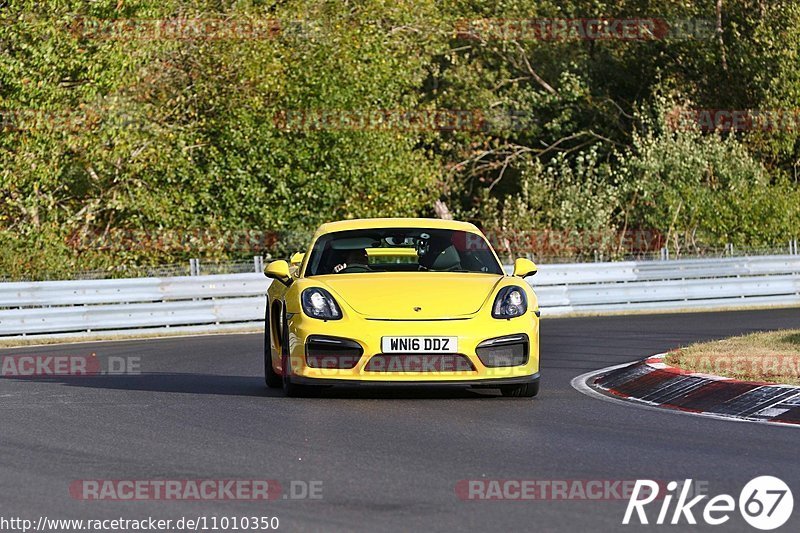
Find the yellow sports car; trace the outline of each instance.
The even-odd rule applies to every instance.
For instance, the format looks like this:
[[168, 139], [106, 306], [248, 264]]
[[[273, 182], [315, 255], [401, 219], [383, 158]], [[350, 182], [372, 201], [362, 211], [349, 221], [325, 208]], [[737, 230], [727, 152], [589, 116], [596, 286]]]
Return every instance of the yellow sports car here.
[[265, 380], [268, 387], [282, 387], [288, 396], [301, 396], [320, 386], [343, 385], [452, 385], [499, 388], [504, 396], [534, 397], [539, 391], [539, 312], [537, 298], [523, 278], [537, 272], [533, 261], [517, 258], [512, 276], [505, 275], [499, 259], [479, 229], [469, 223], [432, 219], [394, 219], [351, 220], [324, 224], [317, 231], [307, 252], [294, 254], [290, 261], [273, 261], [264, 272], [273, 281], [268, 289], [265, 322]]

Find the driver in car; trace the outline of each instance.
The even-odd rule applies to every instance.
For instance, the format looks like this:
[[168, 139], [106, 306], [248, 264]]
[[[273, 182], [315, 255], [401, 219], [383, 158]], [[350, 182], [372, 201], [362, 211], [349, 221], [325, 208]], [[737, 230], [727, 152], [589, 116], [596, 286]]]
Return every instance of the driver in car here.
[[367, 267], [368, 265], [368, 255], [366, 249], [355, 249], [348, 252], [345, 262], [334, 265], [334, 273], [339, 273], [351, 266], [357, 265]]

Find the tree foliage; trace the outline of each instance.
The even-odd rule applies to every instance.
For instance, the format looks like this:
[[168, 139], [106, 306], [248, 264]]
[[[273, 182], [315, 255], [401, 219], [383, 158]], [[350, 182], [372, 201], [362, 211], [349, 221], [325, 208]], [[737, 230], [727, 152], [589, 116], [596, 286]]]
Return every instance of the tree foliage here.
[[[489, 231], [540, 229], [603, 231], [643, 228], [664, 232], [677, 247], [775, 245], [797, 236], [800, 147], [797, 128], [730, 133], [670, 127], [675, 109], [797, 109], [799, 99], [800, 7], [789, 1], [728, 0], [717, 14], [717, 1], [661, 3], [656, 14], [651, 3], [640, 0], [497, 1], [369, 0], [365, 2], [118, 0], [40, 2], [25, 0], [0, 7], [0, 249], [0, 276], [33, 276], [124, 264], [170, 262], [198, 254], [215, 259], [260, 253], [283, 255], [302, 245], [316, 225], [330, 219], [381, 216], [435, 216], [434, 201], [444, 201], [456, 217], [476, 221]], [[462, 30], [480, 20], [600, 18], [657, 19], [671, 23], [674, 34], [646, 40], [535, 39], [516, 33], [500, 36]], [[216, 239], [194, 247], [92, 246], [93, 238], [133, 230], [152, 234], [251, 230], [277, 236], [258, 249], [232, 251]], [[370, 119], [366, 125], [341, 122], [335, 117], [430, 114], [437, 110], [463, 110], [481, 118], [479, 127], [436, 130], [404, 122], [393, 126]], [[182, 24], [180, 34], [152, 33], [156, 21]]]

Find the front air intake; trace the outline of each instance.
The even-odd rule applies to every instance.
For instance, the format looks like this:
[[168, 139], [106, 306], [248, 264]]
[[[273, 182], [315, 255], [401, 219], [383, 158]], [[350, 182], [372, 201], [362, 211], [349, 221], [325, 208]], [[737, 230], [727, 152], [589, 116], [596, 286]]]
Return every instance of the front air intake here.
[[358, 342], [348, 339], [317, 335], [308, 336], [306, 343], [306, 362], [307, 366], [313, 368], [336, 369], [351, 369], [355, 367], [363, 354], [363, 348]]
[[476, 370], [466, 355], [445, 353], [441, 354], [426, 354], [379, 354], [371, 357], [364, 370], [371, 372], [408, 372], [421, 373], [460, 372], [471, 372]]
[[526, 364], [528, 360], [529, 348], [529, 340], [527, 335], [523, 334], [513, 335], [489, 339], [480, 343], [476, 349], [476, 353], [484, 366], [489, 367], [505, 367], [520, 366]]

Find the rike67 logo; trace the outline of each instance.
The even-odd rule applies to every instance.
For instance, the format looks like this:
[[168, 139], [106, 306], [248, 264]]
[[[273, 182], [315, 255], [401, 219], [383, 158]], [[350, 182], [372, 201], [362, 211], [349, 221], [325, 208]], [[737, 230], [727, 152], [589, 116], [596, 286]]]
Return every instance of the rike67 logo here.
[[[785, 524], [791, 516], [793, 508], [793, 495], [788, 485], [778, 478], [771, 476], [760, 476], [749, 481], [742, 490], [737, 502], [732, 495], [722, 494], [713, 497], [701, 504], [708, 496], [704, 494], [689, 498], [693, 480], [689, 479], [680, 485], [680, 495], [677, 491], [679, 484], [675, 481], [669, 482], [666, 487], [666, 494], [659, 494], [659, 483], [651, 480], [637, 480], [627, 506], [622, 523], [626, 525], [631, 523], [650, 524], [645, 507], [659, 498], [662, 502], [654, 524], [680, 524], [684, 519], [687, 524], [698, 524], [694, 513], [698, 513], [706, 524], [715, 526], [726, 523], [737, 509], [747, 523], [760, 530], [773, 530]], [[671, 504], [677, 495], [677, 500], [673, 509]]]

